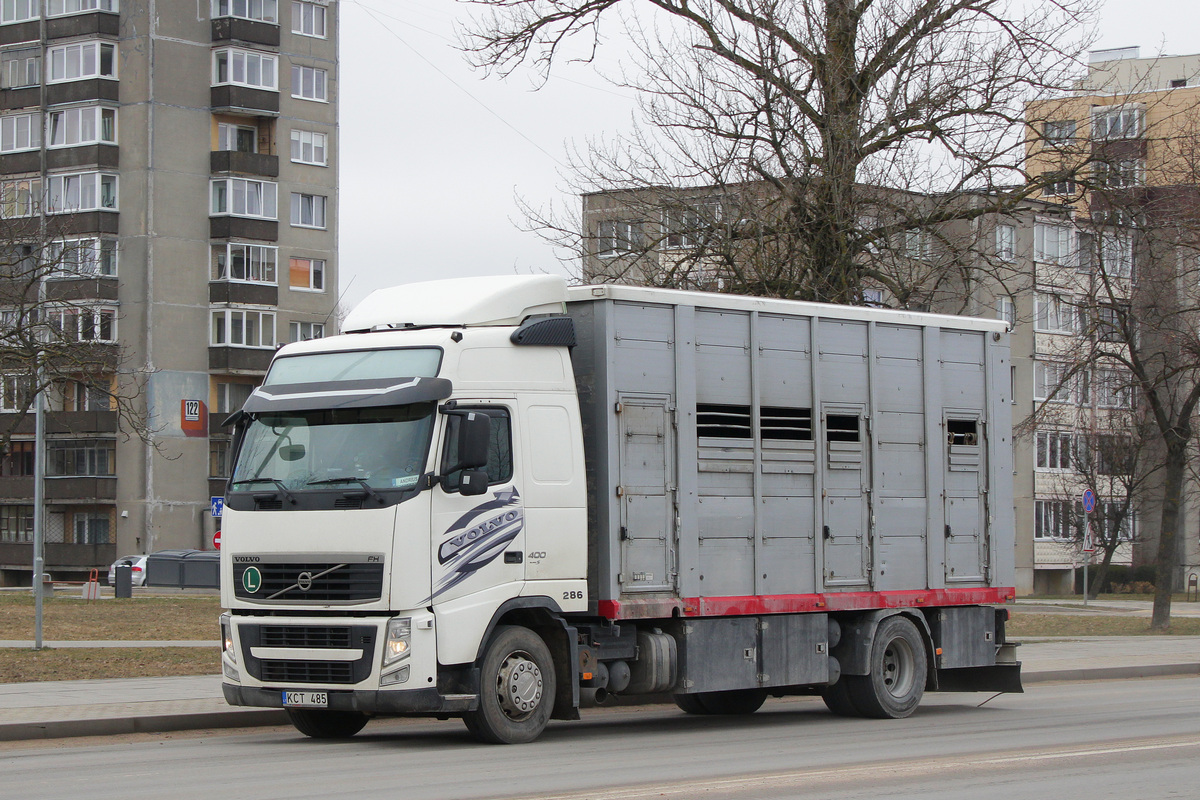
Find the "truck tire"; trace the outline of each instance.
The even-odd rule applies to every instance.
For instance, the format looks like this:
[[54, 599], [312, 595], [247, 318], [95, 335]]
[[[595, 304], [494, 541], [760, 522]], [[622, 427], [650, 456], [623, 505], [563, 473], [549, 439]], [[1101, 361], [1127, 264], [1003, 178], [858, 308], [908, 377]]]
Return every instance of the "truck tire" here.
[[481, 685], [479, 709], [464, 714], [463, 719], [470, 733], [480, 741], [498, 744], [514, 744], [530, 742], [539, 736], [549, 721], [555, 699], [556, 679], [552, 657], [545, 643], [535, 632], [521, 626], [499, 626], [495, 631], [481, 662], [480, 675]]
[[319, 739], [342, 739], [352, 737], [362, 729], [370, 718], [361, 712], [299, 709], [286, 709], [290, 721], [298, 731], [309, 737]]
[[851, 676], [842, 676], [837, 682], [827, 687], [822, 694], [822, 699], [829, 710], [835, 715], [847, 717], [862, 717], [863, 715], [855, 705], [849, 689], [849, 680]]
[[865, 676], [844, 676], [852, 702], [863, 716], [882, 719], [888, 718], [897, 719], [909, 716], [918, 706], [922, 697], [928, 673], [927, 660], [923, 638], [914, 624], [905, 617], [898, 615], [887, 618], [877, 627], [871, 648], [870, 673]]
[[766, 690], [758, 689], [741, 689], [724, 691], [674, 695], [674, 700], [677, 706], [687, 713], [701, 715], [744, 715], [753, 713], [761, 707], [767, 696]]

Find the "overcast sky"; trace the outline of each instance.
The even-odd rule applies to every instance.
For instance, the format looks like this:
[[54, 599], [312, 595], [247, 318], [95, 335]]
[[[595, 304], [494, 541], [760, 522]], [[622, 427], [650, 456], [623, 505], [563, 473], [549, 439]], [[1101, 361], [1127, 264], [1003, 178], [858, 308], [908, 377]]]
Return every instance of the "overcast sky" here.
[[[535, 234], [521, 230], [517, 196], [538, 207], [554, 203], [578, 211], [579, 201], [565, 192], [561, 172], [568, 146], [629, 128], [634, 103], [630, 95], [608, 85], [589, 65], [558, 68], [547, 84], [535, 91], [532, 73], [518, 73], [506, 79], [488, 78], [470, 68], [454, 44], [454, 24], [468, 8], [451, 0], [341, 0], [340, 287], [347, 309], [375, 289], [419, 280], [476, 275], [566, 271], [556, 252]], [[1200, 11], [1191, 0], [1109, 0], [1103, 10], [1097, 48], [1141, 46], [1143, 55], [1200, 53]]]

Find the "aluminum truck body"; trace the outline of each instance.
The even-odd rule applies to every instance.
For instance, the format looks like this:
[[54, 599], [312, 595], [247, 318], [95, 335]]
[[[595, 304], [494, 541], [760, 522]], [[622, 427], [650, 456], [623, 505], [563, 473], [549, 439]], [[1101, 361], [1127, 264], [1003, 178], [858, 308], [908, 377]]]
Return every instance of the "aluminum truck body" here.
[[615, 695], [671, 693], [690, 714], [749, 713], [770, 694], [819, 693], [835, 713], [880, 717], [912, 714], [925, 689], [1020, 691], [1019, 666], [1003, 636], [1007, 611], [991, 607], [1014, 597], [1010, 367], [1005, 324], [989, 320], [622, 286], [568, 287], [557, 277], [440, 280], [375, 292], [347, 317], [343, 335], [284, 346], [263, 381], [234, 418], [235, 444], [222, 528], [223, 671], [225, 697], [234, 704], [287, 708], [298, 729], [312, 736], [351, 736], [373, 715], [461, 716], [477, 738], [497, 742], [530, 741], [553, 718], [577, 718], [579, 707]]

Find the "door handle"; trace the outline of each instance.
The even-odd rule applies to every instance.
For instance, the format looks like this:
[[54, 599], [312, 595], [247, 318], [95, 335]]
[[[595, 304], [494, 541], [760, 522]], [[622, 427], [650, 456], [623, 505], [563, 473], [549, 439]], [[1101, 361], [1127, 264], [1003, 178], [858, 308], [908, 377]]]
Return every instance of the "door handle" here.
[[828, 525], [824, 525], [823, 528], [823, 539], [827, 540], [832, 538], [832, 534]]

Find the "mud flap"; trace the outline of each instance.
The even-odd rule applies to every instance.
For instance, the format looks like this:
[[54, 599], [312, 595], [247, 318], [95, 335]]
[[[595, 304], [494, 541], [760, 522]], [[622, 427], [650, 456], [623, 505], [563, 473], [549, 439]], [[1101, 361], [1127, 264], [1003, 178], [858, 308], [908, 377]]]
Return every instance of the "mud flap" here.
[[993, 666], [968, 667], [937, 670], [937, 691], [1023, 693], [1020, 672], [1021, 662], [997, 664]]

